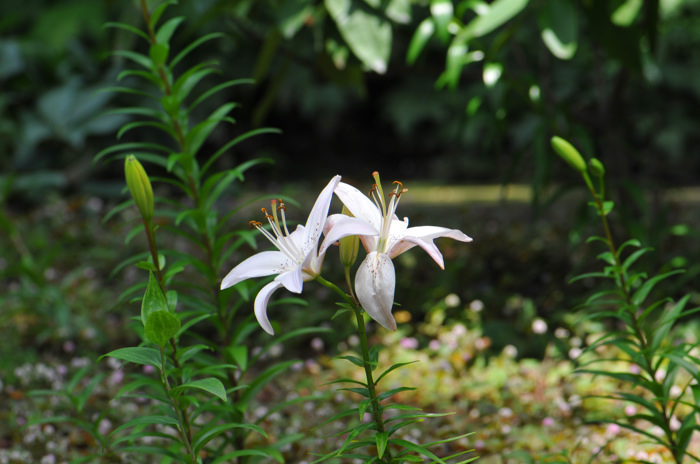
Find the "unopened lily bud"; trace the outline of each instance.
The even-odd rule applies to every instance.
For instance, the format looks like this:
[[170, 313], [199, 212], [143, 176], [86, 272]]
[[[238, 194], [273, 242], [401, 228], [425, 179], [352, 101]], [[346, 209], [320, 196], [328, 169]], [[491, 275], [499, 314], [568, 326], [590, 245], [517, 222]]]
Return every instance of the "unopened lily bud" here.
[[593, 158], [589, 160], [588, 167], [591, 174], [596, 177], [605, 177], [605, 168], [603, 164], [597, 158]]
[[569, 142], [562, 138], [554, 135], [551, 140], [551, 144], [553, 148], [568, 164], [581, 173], [586, 172], [587, 168], [585, 161], [579, 152]]
[[[343, 237], [339, 241], [339, 250], [341, 262], [345, 268], [350, 268], [355, 262], [357, 258], [359, 249], [359, 236], [355, 235]], [[353, 216], [347, 208], [343, 205], [342, 214], [349, 216]]]
[[152, 220], [154, 213], [154, 199], [153, 192], [150, 180], [143, 167], [134, 155], [128, 155], [125, 161], [125, 175], [127, 186], [143, 218], [148, 221]]

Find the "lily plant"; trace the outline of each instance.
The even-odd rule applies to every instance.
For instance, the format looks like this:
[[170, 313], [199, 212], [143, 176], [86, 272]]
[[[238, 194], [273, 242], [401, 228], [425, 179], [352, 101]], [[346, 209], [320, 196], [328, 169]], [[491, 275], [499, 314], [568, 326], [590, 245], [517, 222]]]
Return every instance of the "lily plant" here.
[[270, 213], [263, 207], [263, 213], [270, 226], [270, 230], [266, 229], [260, 221], [250, 221], [250, 226], [256, 228], [276, 247], [278, 251], [263, 251], [246, 259], [231, 270], [222, 281], [221, 290], [225, 289], [250, 278], [276, 275], [273, 281], [264, 286], [257, 294], [254, 305], [255, 316], [263, 329], [273, 336], [274, 331], [267, 315], [267, 306], [271, 296], [281, 286], [294, 293], [302, 293], [303, 282], [316, 279], [320, 276], [321, 268], [328, 247], [345, 236], [377, 234], [377, 230], [367, 222], [347, 216], [334, 221], [333, 227], [326, 231], [325, 238], [319, 249], [319, 241], [325, 225], [333, 193], [342, 178], [336, 174], [318, 196], [305, 224], [299, 224], [293, 232], [289, 232], [286, 220], [286, 207], [281, 200], [272, 200]]
[[[366, 382], [342, 378], [336, 382], [350, 382], [361, 386], [350, 389], [364, 398], [360, 406], [349, 412], [371, 413], [374, 438], [362, 439], [358, 436], [370, 427], [369, 423], [362, 423], [347, 430], [348, 436], [341, 448], [319, 458], [316, 462], [339, 458], [347, 453], [355, 458], [359, 447], [374, 446], [377, 453], [366, 456], [365, 462], [388, 464], [406, 461], [411, 453], [417, 453], [436, 462], [444, 462], [424, 447], [392, 436], [401, 428], [415, 421], [433, 415], [414, 412], [389, 427], [383, 417], [384, 402], [396, 393], [410, 388], [404, 387], [377, 394], [377, 383], [393, 370], [409, 363], [401, 363], [391, 366], [375, 379], [373, 372], [378, 367], [376, 346], [370, 348], [365, 323], [364, 312], [388, 330], [396, 330], [397, 326], [392, 313], [396, 280], [396, 275], [392, 259], [415, 246], [421, 247], [444, 269], [443, 256], [433, 241], [442, 236], [469, 243], [471, 238], [459, 230], [433, 226], [409, 227], [407, 217], [400, 221], [395, 213], [401, 197], [407, 191], [399, 181], [395, 183], [386, 200], [379, 177], [375, 171], [375, 182], [368, 197], [352, 186], [340, 182], [340, 176], [335, 176], [321, 192], [312, 209], [305, 225], [300, 225], [290, 234], [286, 220], [286, 208], [281, 200], [271, 200], [271, 211], [261, 208], [269, 225], [269, 230], [260, 222], [251, 220], [250, 225], [256, 228], [276, 247], [278, 251], [263, 251], [245, 260], [230, 271], [222, 281], [221, 288], [225, 289], [249, 278], [276, 275], [274, 279], [260, 290], [255, 300], [254, 309], [257, 320], [266, 332], [275, 334], [267, 316], [267, 305], [273, 292], [282, 287], [294, 293], [301, 293], [304, 281], [315, 280], [338, 294], [343, 300], [337, 313], [349, 311], [355, 315], [362, 357], [342, 356], [364, 370]], [[349, 294], [320, 275], [325, 253], [331, 245], [338, 243], [340, 250], [340, 260], [344, 267]], [[360, 239], [367, 253], [355, 275], [354, 292], [351, 283], [350, 270], [356, 260]], [[344, 204], [343, 214], [327, 215], [334, 192]], [[393, 408], [406, 409], [403, 405], [386, 405]], [[347, 412], [334, 416], [338, 419], [346, 417]], [[319, 246], [322, 233], [326, 237]]]
[[[367, 254], [357, 271], [355, 277], [355, 292], [360, 303], [367, 313], [378, 323], [389, 330], [396, 330], [397, 326], [392, 313], [396, 281], [396, 274], [392, 259], [415, 246], [419, 246], [429, 254], [441, 269], [445, 269], [443, 257], [433, 240], [442, 237], [447, 237], [463, 242], [469, 242], [473, 240], [460, 230], [434, 226], [408, 227], [408, 217], [400, 221], [395, 213], [402, 195], [407, 191], [401, 182], [395, 181], [387, 202], [383, 191], [378, 172], [373, 172], [375, 183], [367, 196], [354, 187], [340, 181], [335, 189], [335, 193], [354, 217], [363, 220], [373, 229], [379, 230], [379, 234], [365, 234], [360, 237]], [[328, 219], [334, 223], [344, 221], [335, 215]]]

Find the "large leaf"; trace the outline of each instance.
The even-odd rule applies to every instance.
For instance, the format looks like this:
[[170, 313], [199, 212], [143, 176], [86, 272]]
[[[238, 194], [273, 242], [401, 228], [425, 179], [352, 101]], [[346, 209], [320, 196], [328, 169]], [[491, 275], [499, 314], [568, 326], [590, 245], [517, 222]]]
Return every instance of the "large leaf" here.
[[175, 336], [178, 332], [181, 324], [177, 316], [167, 311], [157, 311], [150, 314], [144, 327], [145, 336], [150, 340], [160, 346], [165, 346], [171, 338]]
[[141, 317], [143, 325], [146, 326], [149, 316], [155, 312], [162, 311], [169, 312], [168, 305], [165, 296], [164, 296], [156, 279], [153, 274], [149, 272], [149, 279], [146, 291], [142, 300]]
[[351, 0], [325, 0], [325, 5], [336, 24], [342, 36], [358, 59], [375, 72], [382, 74], [386, 71], [391, 50], [392, 36], [391, 25], [384, 19], [363, 9]]
[[461, 42], [467, 42], [473, 39], [486, 35], [507, 22], [523, 10], [530, 0], [496, 0], [490, 4], [487, 12], [477, 17], [470, 22], [459, 32], [458, 37]]

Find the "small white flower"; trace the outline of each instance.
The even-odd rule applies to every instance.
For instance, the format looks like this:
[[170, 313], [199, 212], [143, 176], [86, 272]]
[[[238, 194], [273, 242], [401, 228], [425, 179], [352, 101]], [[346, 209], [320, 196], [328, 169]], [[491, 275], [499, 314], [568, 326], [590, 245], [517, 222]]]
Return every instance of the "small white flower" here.
[[542, 334], [546, 333], [548, 328], [547, 324], [543, 319], [537, 318], [532, 323], [532, 327], [531, 325], [532, 331], [536, 334]]
[[373, 172], [375, 183], [368, 197], [354, 187], [340, 182], [334, 191], [354, 217], [365, 221], [380, 233], [359, 235], [368, 254], [359, 267], [355, 279], [355, 284], [357, 296], [363, 308], [374, 320], [387, 329], [396, 330], [397, 326], [392, 313], [396, 280], [396, 275], [392, 259], [417, 245], [425, 250], [443, 270], [444, 262], [442, 255], [433, 240], [440, 237], [448, 237], [464, 242], [469, 242], [473, 240], [459, 230], [432, 226], [408, 227], [408, 217], [400, 221], [395, 214], [401, 195], [407, 191], [400, 182], [394, 182], [395, 188], [390, 192], [388, 204], [385, 200], [378, 172]]

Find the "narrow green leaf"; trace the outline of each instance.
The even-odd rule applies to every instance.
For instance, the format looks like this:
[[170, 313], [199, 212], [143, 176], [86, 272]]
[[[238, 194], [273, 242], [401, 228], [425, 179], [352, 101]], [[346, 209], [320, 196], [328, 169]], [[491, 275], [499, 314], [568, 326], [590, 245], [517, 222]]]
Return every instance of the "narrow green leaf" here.
[[364, 363], [363, 360], [355, 356], [349, 355], [345, 355], [347, 356], [340, 356], [336, 358], [339, 359], [344, 359], [359, 367], [364, 367]]
[[204, 379], [190, 381], [172, 389], [172, 392], [178, 394], [187, 389], [193, 388], [205, 391], [219, 398], [224, 402], [227, 402], [227, 397], [225, 388], [221, 381], [215, 378], [206, 378]]
[[169, 67], [172, 69], [183, 59], [196, 48], [202, 44], [206, 42], [217, 38], [224, 37], [224, 33], [211, 33], [197, 39], [185, 48], [179, 53], [175, 57], [170, 63]]
[[139, 36], [144, 39], [148, 42], [150, 40], [148, 35], [143, 31], [135, 27], [128, 24], [117, 22], [108, 22], [103, 25], [103, 28], [115, 28], [125, 30]]
[[149, 23], [150, 28], [154, 30], [156, 29], [156, 25], [164, 12], [169, 6], [177, 4], [177, 0], [168, 0], [161, 3], [152, 10], [150, 14]]
[[422, 446], [402, 439], [390, 439], [389, 443], [418, 453], [431, 459], [438, 463], [446, 464], [444, 461], [428, 450]]
[[204, 121], [194, 126], [186, 136], [186, 143], [190, 150], [189, 154], [193, 156], [198, 152], [201, 146], [209, 135], [220, 122], [228, 120], [224, 117], [237, 105], [233, 103], [225, 103], [212, 112], [210, 116]]
[[178, 421], [171, 417], [163, 415], [152, 415], [148, 416], [141, 416], [128, 421], [112, 431], [108, 436], [112, 436], [123, 430], [134, 427], [144, 425], [168, 425], [173, 427], [177, 430], [180, 429]]
[[267, 437], [266, 432], [258, 426], [253, 424], [228, 423], [226, 424], [221, 424], [208, 427], [201, 430], [193, 437], [192, 444], [193, 450], [197, 453], [213, 438], [228, 430], [237, 429], [245, 429], [255, 431], [261, 434], [262, 436]]
[[411, 40], [407, 53], [406, 60], [409, 65], [414, 64], [427, 43], [433, 35], [435, 31], [435, 25], [432, 18], [425, 18], [417, 28]]
[[97, 361], [98, 363], [103, 357], [107, 356], [133, 363], [143, 365], [150, 365], [160, 369], [161, 367], [161, 356], [159, 350], [145, 347], [128, 347], [115, 350], [99, 357]]
[[638, 306], [642, 304], [646, 299], [648, 295], [657, 283], [673, 275], [674, 275], [686, 272], [684, 270], [678, 269], [658, 275], [646, 281], [632, 296], [631, 300], [633, 305]]
[[375, 385], [379, 383], [385, 376], [394, 370], [404, 366], [418, 362], [417, 360], [413, 361], [401, 363], [397, 363], [393, 365], [382, 373], [375, 381]]
[[378, 399], [381, 401], [390, 397], [400, 392], [405, 391], [412, 391], [417, 389], [413, 387], [399, 387], [387, 391], [382, 393], [383, 394], [378, 395]]
[[375, 435], [376, 444], [377, 448], [377, 456], [380, 460], [382, 458], [386, 449], [388, 441], [388, 432], [380, 432]]
[[150, 70], [153, 63], [149, 57], [140, 53], [135, 52], [128, 50], [114, 50], [112, 54], [126, 58], [136, 63], [145, 68]]
[[168, 44], [174, 32], [181, 22], [184, 21], [185, 17], [174, 17], [165, 22], [161, 27], [159, 27], [155, 35], [156, 43], [159, 44]]

